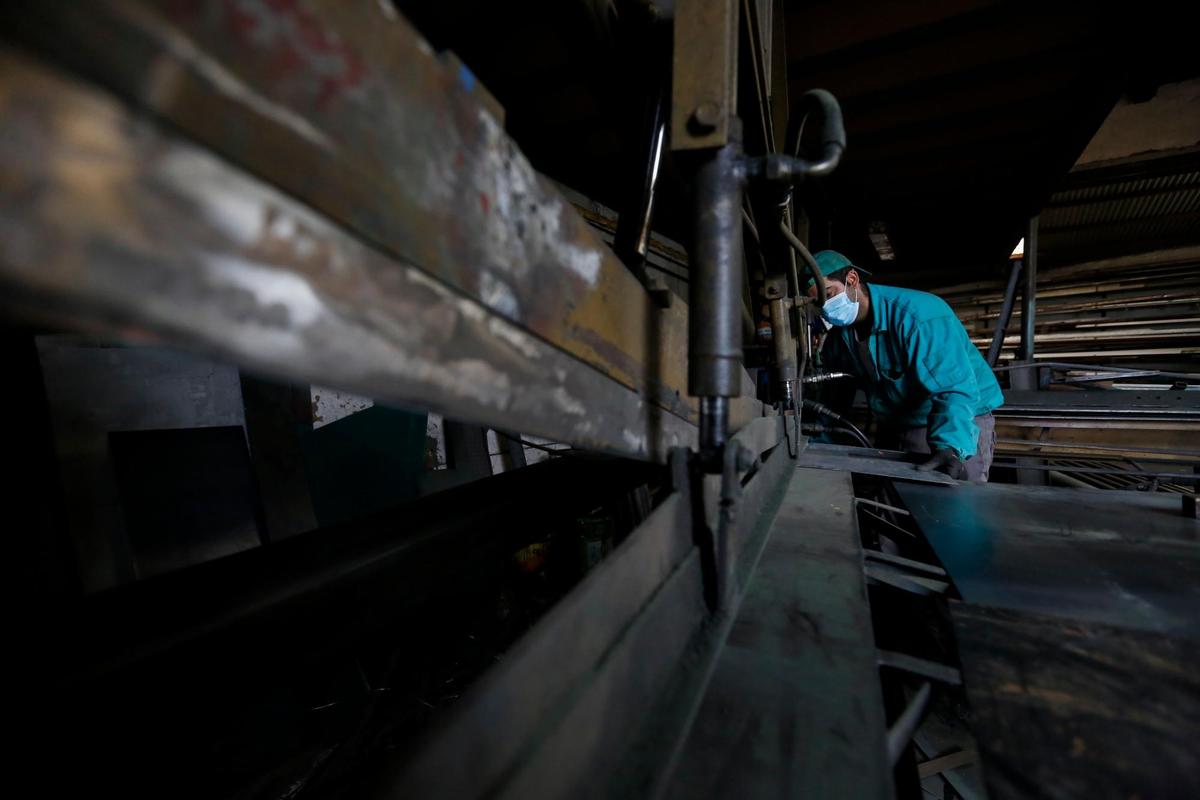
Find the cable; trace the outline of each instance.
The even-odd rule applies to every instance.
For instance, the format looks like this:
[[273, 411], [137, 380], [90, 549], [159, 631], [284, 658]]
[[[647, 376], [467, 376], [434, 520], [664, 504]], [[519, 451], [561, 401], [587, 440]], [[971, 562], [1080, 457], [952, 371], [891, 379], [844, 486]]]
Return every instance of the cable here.
[[522, 445], [523, 446], [543, 451], [555, 455], [560, 455], [569, 454], [574, 448], [569, 447], [557, 448], [553, 448], [531, 442], [520, 437], [497, 431], [498, 435], [511, 441]]
[[871, 447], [870, 441], [860, 429], [841, 415], [824, 405], [815, 401], [805, 399], [802, 402], [804, 407], [809, 408], [817, 413], [828, 417], [838, 422], [848, 430], [852, 432], [866, 447]]
[[828, 425], [813, 424], [804, 426], [809, 432], [816, 433], [840, 433], [848, 436], [852, 438], [859, 444], [867, 448], [871, 448], [870, 444], [857, 429], [840, 425]]

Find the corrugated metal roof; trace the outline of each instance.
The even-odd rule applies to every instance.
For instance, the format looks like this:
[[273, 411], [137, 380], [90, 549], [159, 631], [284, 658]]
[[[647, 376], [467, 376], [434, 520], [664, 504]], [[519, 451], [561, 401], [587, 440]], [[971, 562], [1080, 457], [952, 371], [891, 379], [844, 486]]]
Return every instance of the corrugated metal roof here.
[[1200, 241], [1200, 167], [1166, 174], [1143, 177], [1133, 177], [1071, 188], [1054, 194], [1042, 214], [1040, 223], [1041, 247], [1053, 261], [1073, 260], [1076, 256], [1087, 257], [1108, 246], [1123, 250], [1149, 249], [1186, 240]]

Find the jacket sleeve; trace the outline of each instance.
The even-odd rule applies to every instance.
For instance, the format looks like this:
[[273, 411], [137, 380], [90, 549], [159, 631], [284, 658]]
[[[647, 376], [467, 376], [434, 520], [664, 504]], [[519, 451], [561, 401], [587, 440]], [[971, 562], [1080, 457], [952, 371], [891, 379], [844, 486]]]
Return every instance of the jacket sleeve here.
[[928, 441], [932, 449], [953, 448], [963, 460], [976, 455], [979, 431], [974, 421], [974, 414], [979, 402], [979, 391], [964, 342], [965, 333], [959, 320], [951, 314], [922, 321], [916, 325], [908, 341], [911, 360], [917, 381], [930, 393], [931, 407], [927, 421]]

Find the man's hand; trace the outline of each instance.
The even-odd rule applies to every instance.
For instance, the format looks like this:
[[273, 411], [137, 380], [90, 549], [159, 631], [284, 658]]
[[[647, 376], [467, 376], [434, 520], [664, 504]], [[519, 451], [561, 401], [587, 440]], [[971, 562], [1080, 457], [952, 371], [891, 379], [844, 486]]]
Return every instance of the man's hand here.
[[942, 472], [957, 480], [963, 480], [966, 475], [965, 465], [954, 450], [949, 448], [944, 448], [936, 450], [927, 461], [917, 466], [917, 471], [937, 471]]

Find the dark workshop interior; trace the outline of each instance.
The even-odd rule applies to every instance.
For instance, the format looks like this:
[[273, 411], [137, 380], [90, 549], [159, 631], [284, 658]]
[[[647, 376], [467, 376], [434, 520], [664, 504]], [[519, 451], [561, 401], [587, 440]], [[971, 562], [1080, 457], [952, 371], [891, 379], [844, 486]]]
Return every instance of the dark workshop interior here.
[[10, 556], [16, 795], [254, 800], [540, 798], [1186, 799], [1200, 797], [1200, 74], [1194, 17], [1185, 4], [1011, 0], [439, 0], [11, 0], [0, 8], [0, 406], [12, 434], [4, 493]]

